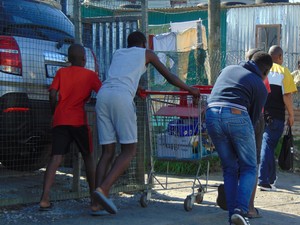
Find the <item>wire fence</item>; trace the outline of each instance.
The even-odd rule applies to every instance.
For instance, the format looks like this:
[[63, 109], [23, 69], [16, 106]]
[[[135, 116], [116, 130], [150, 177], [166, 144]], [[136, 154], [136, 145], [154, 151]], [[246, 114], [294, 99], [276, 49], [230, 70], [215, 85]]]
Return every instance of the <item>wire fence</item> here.
[[[73, 18], [62, 13], [60, 5], [53, 1], [28, 1], [18, 0], [14, 1], [2, 0], [0, 11], [0, 138], [0, 175], [1, 183], [0, 206], [33, 202], [38, 202], [42, 192], [43, 176], [51, 151], [51, 116], [48, 93], [48, 89], [58, 69], [69, 65], [67, 54], [68, 47], [75, 42], [76, 28], [72, 22]], [[86, 68], [99, 72], [101, 80], [105, 79], [106, 74], [113, 51], [118, 48], [125, 47], [127, 34], [138, 28], [137, 17], [128, 17], [116, 19], [109, 18], [91, 21], [87, 20], [82, 22], [82, 40], [85, 47], [87, 60]], [[52, 190], [51, 199], [56, 200], [85, 197], [89, 195], [83, 164], [75, 145], [71, 144], [71, 152], [66, 155], [63, 162], [56, 175], [55, 185]], [[145, 107], [143, 102], [137, 98], [136, 102], [139, 115], [138, 121], [139, 133], [138, 153], [129, 168], [114, 186], [112, 192], [143, 190], [144, 178], [144, 153], [146, 148], [145, 139]], [[86, 106], [88, 122], [93, 134], [94, 158], [96, 164], [101, 154], [101, 148], [98, 144], [94, 104], [94, 93], [91, 100]], [[72, 9], [73, 5], [68, 5], [67, 8]]]

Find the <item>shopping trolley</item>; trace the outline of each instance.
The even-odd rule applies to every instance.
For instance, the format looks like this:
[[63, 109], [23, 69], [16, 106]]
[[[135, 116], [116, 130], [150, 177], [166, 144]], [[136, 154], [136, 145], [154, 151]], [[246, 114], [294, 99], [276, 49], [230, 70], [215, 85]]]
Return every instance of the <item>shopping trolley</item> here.
[[165, 182], [159, 181], [154, 170], [155, 161], [164, 161], [193, 162], [198, 163], [198, 168], [192, 183], [192, 193], [185, 198], [184, 203], [184, 208], [187, 212], [191, 210], [195, 202], [199, 204], [203, 201], [204, 194], [207, 190], [209, 167], [209, 160], [207, 160], [206, 179], [206, 185], [201, 185], [200, 178], [201, 160], [209, 157], [215, 154], [214, 147], [207, 133], [205, 122], [205, 113], [208, 97], [211, 92], [212, 86], [194, 86], [199, 88], [201, 95], [199, 99], [195, 99], [185, 91], [177, 91], [173, 92], [165, 91], [145, 91], [144, 93], [146, 96], [148, 117], [151, 154], [151, 166], [146, 185], [146, 189], [139, 200], [142, 207], [147, 207], [151, 197], [151, 189], [157, 186], [162, 187], [162, 191], [168, 189], [168, 170]]

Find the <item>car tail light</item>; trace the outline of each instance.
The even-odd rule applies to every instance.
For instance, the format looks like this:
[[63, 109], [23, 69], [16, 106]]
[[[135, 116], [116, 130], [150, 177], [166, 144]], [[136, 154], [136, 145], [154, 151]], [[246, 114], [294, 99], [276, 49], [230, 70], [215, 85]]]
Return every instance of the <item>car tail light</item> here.
[[95, 68], [95, 72], [99, 75], [99, 67], [96, 56], [95, 55], [93, 51], [91, 51], [94, 59]]
[[7, 36], [0, 36], [0, 71], [13, 74], [20, 75], [22, 74], [22, 67], [20, 50], [18, 45], [16, 41], [13, 37]]
[[25, 107], [10, 107], [12, 108], [7, 108], [3, 110], [4, 113], [17, 112], [25, 112], [29, 111], [29, 108]]

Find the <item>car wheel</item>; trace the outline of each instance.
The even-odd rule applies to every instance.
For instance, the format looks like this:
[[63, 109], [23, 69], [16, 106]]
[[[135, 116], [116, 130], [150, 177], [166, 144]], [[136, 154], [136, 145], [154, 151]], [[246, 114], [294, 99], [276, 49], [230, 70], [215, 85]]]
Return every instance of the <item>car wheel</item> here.
[[27, 145], [10, 146], [12, 154], [3, 155], [1, 158], [1, 162], [4, 167], [8, 169], [20, 171], [33, 171], [41, 168], [45, 166], [49, 158], [51, 151], [51, 144], [44, 144], [42, 145], [29, 146]]

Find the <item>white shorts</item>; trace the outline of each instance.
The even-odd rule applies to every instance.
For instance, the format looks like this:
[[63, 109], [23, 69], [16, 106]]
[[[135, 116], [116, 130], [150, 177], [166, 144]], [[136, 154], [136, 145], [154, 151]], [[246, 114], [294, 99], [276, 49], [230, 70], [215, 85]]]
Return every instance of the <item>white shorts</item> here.
[[97, 95], [96, 108], [97, 119], [98, 137], [99, 143], [102, 145], [114, 143], [118, 141], [122, 144], [128, 144], [137, 143], [137, 120], [135, 103], [133, 102], [133, 98], [129, 92], [106, 88], [100, 89]]

